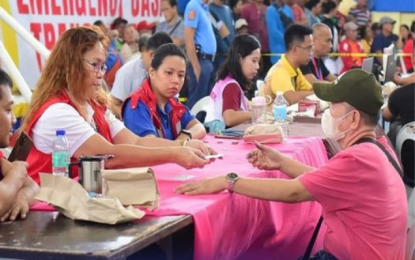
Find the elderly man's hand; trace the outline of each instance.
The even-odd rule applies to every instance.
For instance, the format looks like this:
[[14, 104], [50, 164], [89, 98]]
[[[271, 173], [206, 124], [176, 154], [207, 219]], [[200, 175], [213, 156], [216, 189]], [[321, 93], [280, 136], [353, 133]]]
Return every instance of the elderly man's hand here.
[[281, 154], [277, 151], [270, 147], [256, 142], [256, 145], [257, 149], [250, 152], [247, 156], [248, 161], [255, 167], [262, 170], [276, 170], [281, 168], [281, 166], [283, 158]]

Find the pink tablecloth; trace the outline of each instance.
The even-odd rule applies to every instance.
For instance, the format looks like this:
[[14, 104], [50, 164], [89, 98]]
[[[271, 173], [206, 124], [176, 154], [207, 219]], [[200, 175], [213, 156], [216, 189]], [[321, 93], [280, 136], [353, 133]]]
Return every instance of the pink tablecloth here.
[[[314, 202], [291, 204], [263, 201], [246, 197], [241, 195], [224, 193], [212, 195], [194, 196], [193, 197], [180, 195], [174, 193], [175, 188], [183, 182], [183, 178], [194, 176], [191, 181], [206, 177], [221, 175], [233, 171], [242, 176], [258, 177], [289, 178], [278, 171], [261, 171], [252, 167], [245, 159], [246, 154], [255, 147], [241, 141], [237, 144], [232, 144], [232, 140], [219, 140], [210, 136], [206, 138], [208, 144], [224, 155], [224, 160], [217, 160], [203, 169], [186, 170], [173, 164], [152, 167], [156, 174], [161, 195], [161, 203], [158, 209], [147, 214], [158, 216], [184, 214], [193, 214], [195, 225], [195, 259], [268, 259], [296, 259], [303, 254], [320, 215], [321, 207]], [[279, 151], [306, 164], [317, 167], [323, 165], [327, 160], [326, 150], [320, 138], [291, 138], [282, 144], [274, 145]], [[319, 236], [315, 248], [322, 248], [322, 236]], [[44, 205], [40, 204], [32, 209], [45, 210]]]

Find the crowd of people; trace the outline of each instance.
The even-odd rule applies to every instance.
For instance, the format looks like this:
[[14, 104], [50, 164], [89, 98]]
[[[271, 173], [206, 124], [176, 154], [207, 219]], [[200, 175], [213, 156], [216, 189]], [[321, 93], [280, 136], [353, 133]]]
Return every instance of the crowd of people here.
[[[414, 26], [400, 26], [400, 38], [392, 33], [395, 21], [384, 16], [377, 25], [372, 22], [365, 0], [359, 0], [346, 17], [338, 12], [339, 0], [276, 0], [266, 6], [263, 0], [230, 0], [190, 0], [181, 18], [176, 0], [161, 0], [164, 22], [150, 24], [144, 21], [135, 27], [122, 18], [116, 19], [110, 29], [101, 21], [96, 21], [93, 26], [72, 28], [63, 33], [54, 47], [39, 80], [20, 130], [26, 132], [35, 143], [26, 163], [1, 160], [0, 198], [10, 198], [0, 203], [0, 220], [24, 218], [39, 187], [39, 172], [52, 172], [52, 148], [57, 126], [66, 131], [72, 162], [84, 155], [111, 154], [115, 157], [105, 163], [107, 168], [149, 166], [174, 162], [187, 169], [204, 166], [212, 162], [205, 156], [217, 153], [200, 140], [206, 135], [206, 128], [189, 110], [205, 96], [212, 102], [213, 118], [229, 128], [252, 120], [247, 96], [255, 79], [264, 78], [264, 85], [257, 94], [273, 98], [281, 91], [288, 104], [295, 104], [313, 94], [332, 105], [322, 115], [322, 127], [327, 136], [339, 143], [343, 150], [325, 165], [317, 169], [299, 163], [268, 147], [259, 144], [248, 156], [249, 163], [260, 169], [280, 170], [291, 176], [292, 180], [258, 180], [229, 175], [183, 185], [177, 188], [178, 193], [190, 195], [219, 192], [225, 189], [256, 198], [286, 202], [317, 201], [321, 204], [328, 229], [324, 251], [319, 259], [402, 259], [406, 234], [407, 205], [404, 185], [384, 153], [393, 154], [384, 137], [376, 142], [375, 128], [378, 122], [383, 102], [382, 88], [372, 73], [358, 69], [362, 64], [362, 56], [343, 55], [339, 58], [327, 56], [332, 52], [343, 54], [380, 53], [392, 43], [413, 56], [402, 64], [411, 77], [395, 76], [395, 83], [402, 86], [392, 94], [382, 115], [387, 120], [401, 118], [405, 124], [415, 121], [415, 75]], [[0, 70], [0, 147], [8, 146], [14, 117], [12, 111], [11, 80], [5, 72]], [[186, 106], [176, 99], [184, 86], [189, 90]], [[413, 168], [404, 168], [412, 178], [406, 184], [414, 188]], [[331, 69], [339, 59], [344, 66], [338, 71]], [[384, 152], [370, 142], [386, 147]]]
[[[246, 97], [252, 98], [254, 94], [254, 80], [264, 79], [268, 86], [264, 93], [274, 99], [276, 91], [296, 90], [298, 93], [284, 95], [290, 104], [295, 103], [311, 93], [311, 84], [321, 80], [332, 81], [339, 75], [353, 68], [361, 67], [365, 55], [384, 53], [384, 49], [393, 44], [406, 55], [400, 65], [402, 72], [413, 73], [411, 58], [415, 23], [410, 27], [404, 24], [400, 26], [399, 36], [393, 34], [394, 20], [386, 16], [374, 23], [365, 0], [359, 0], [347, 15], [338, 11], [341, 0], [194, 0], [182, 1], [179, 6], [176, 0], [161, 0], [162, 21], [150, 23], [142, 21], [135, 27], [123, 18], [117, 18], [109, 28], [101, 21], [94, 22], [111, 41], [107, 49], [108, 57], [106, 61], [107, 70], [104, 76], [106, 86], [111, 95], [117, 117], [121, 118], [121, 107], [124, 101], [138, 89], [147, 77], [151, 59], [155, 49], [164, 43], [166, 38], [158, 34], [162, 32], [169, 36], [174, 44], [186, 53], [186, 76], [181, 95], [187, 97], [186, 106], [190, 109], [201, 99], [212, 94], [212, 90], [219, 78], [221, 65], [225, 63], [235, 37], [248, 34], [254, 37], [260, 44], [260, 65], [252, 79], [250, 85], [245, 86], [241, 80], [237, 80]], [[304, 27], [304, 31], [308, 30], [306, 40], [307, 46], [297, 46], [298, 39], [294, 36], [287, 40], [284, 36], [291, 25], [297, 25], [297, 29]], [[293, 70], [284, 73], [284, 84], [272, 83], [272, 79], [280, 78], [282, 68]], [[379, 54], [375, 61], [379, 65], [383, 64]], [[245, 110], [239, 101], [235, 106]], [[294, 56], [303, 61], [294, 60]], [[289, 83], [295, 78], [295, 84]], [[329, 56], [330, 52], [338, 55]], [[222, 120], [222, 114], [218, 119]]]

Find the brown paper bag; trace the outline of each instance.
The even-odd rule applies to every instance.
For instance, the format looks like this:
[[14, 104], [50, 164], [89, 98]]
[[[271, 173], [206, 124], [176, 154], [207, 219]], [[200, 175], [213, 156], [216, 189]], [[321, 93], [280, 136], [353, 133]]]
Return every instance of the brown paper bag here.
[[281, 126], [274, 124], [254, 124], [247, 128], [244, 133], [243, 140], [247, 143], [253, 143], [257, 142], [265, 144], [270, 143], [280, 143], [284, 140], [283, 133]]
[[142, 218], [146, 214], [142, 211], [131, 207], [125, 208], [117, 198], [107, 196], [91, 198], [83, 187], [77, 181], [61, 176], [56, 176], [49, 174], [40, 173], [41, 183], [41, 192], [34, 198], [37, 200], [46, 202], [52, 205], [65, 216], [74, 220], [81, 220], [109, 224], [116, 224]]
[[136, 205], [145, 207], [151, 210], [157, 208], [159, 204], [159, 194], [156, 179], [155, 181], [154, 173], [151, 168], [125, 168], [127, 169], [104, 170], [101, 171], [103, 183], [103, 194], [113, 196], [119, 199], [123, 205]]

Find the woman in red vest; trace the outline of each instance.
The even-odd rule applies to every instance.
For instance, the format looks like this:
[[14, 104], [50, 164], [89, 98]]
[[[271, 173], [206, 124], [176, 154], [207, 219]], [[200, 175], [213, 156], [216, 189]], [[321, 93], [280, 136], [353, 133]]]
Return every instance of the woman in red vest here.
[[152, 139], [140, 138], [131, 132], [108, 110], [109, 100], [101, 86], [106, 69], [105, 64], [107, 39], [94, 30], [83, 27], [76, 27], [68, 30], [62, 35], [52, 51], [47, 63], [42, 73], [21, 130], [27, 132], [32, 138], [34, 142], [34, 148], [28, 157], [29, 169], [29, 174], [35, 181], [39, 183], [39, 172], [51, 173], [52, 169], [51, 153], [56, 130], [61, 129], [65, 130], [69, 143], [71, 160], [75, 160], [82, 155], [113, 154], [114, 158], [106, 163], [106, 168], [148, 166], [166, 163], [177, 163], [185, 168], [202, 167], [210, 161], [201, 158], [210, 151], [200, 140], [186, 143], [194, 148], [184, 147], [186, 142], [180, 141], [169, 141], [161, 139]]
[[184, 83], [186, 71], [186, 57], [182, 50], [174, 44], [164, 44], [157, 49], [154, 54], [149, 71], [149, 78], [143, 82], [142, 86], [127, 99], [122, 108], [123, 119], [126, 127], [136, 134], [142, 137], [146, 136], [163, 138], [171, 140], [196, 139], [203, 138], [206, 134], [204, 126], [189, 112], [188, 108], [179, 102], [175, 97], [180, 91]]

